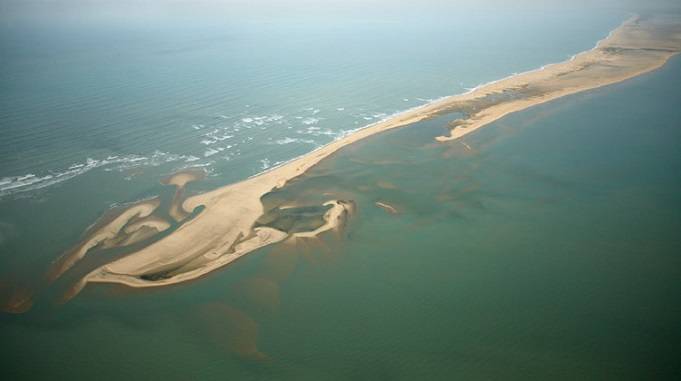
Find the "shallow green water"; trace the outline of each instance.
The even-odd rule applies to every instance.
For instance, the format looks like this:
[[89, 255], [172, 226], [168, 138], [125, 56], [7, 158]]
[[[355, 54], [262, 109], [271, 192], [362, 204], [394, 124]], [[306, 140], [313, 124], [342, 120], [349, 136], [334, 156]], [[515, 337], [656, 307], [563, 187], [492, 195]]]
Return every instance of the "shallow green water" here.
[[[38, 295], [33, 309], [25, 315], [0, 315], [3, 372], [11, 379], [123, 378], [336, 380], [341, 379], [635, 379], [672, 378], [678, 371], [681, 271], [681, 157], [679, 121], [681, 117], [681, 61], [677, 58], [661, 70], [625, 83], [543, 105], [509, 117], [464, 139], [466, 143], [434, 144], [432, 138], [442, 132], [449, 116], [371, 138], [343, 150], [273, 197], [315, 202], [337, 197], [355, 200], [358, 209], [345, 232], [295, 246], [275, 246], [255, 253], [233, 265], [190, 284], [150, 291], [91, 285], [65, 306], [53, 303], [67, 284]], [[79, 213], [61, 214], [61, 210], [43, 211], [54, 219], [33, 221], [35, 231], [69, 230], [65, 223], [88, 225], [100, 212], [85, 205]], [[42, 266], [54, 253], [36, 239], [33, 265], [18, 266], [17, 274]], [[162, 190], [150, 185], [146, 194], [126, 194], [126, 187], [107, 189], [112, 200], [137, 199]], [[374, 205], [378, 200], [394, 206], [401, 213], [393, 215]], [[88, 189], [74, 187], [72, 197]]]

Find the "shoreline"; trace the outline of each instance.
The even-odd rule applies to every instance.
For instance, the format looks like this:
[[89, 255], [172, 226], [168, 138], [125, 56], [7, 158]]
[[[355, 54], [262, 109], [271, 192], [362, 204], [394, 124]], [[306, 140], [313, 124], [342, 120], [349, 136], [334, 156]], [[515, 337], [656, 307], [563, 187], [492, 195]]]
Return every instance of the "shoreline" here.
[[[313, 151], [241, 181], [185, 199], [178, 208], [188, 214], [202, 206], [204, 210], [170, 234], [148, 246], [96, 269], [81, 279], [82, 286], [89, 282], [124, 284], [133, 287], [155, 287], [178, 283], [197, 278], [224, 266], [261, 247], [285, 240], [290, 234], [271, 228], [253, 227], [259, 217], [266, 212], [260, 200], [262, 196], [275, 189], [281, 188], [342, 148], [376, 134], [416, 123], [440, 115], [458, 111], [467, 115], [456, 122], [449, 135], [436, 137], [437, 141], [444, 142], [458, 139], [510, 114], [569, 95], [621, 82], [662, 67], [668, 59], [681, 51], [681, 28], [679, 23], [657, 23], [634, 17], [626, 21], [590, 50], [576, 54], [566, 61], [545, 65], [538, 69], [516, 74], [478, 86], [465, 93], [444, 97], [393, 115], [375, 123], [368, 125]], [[306, 238], [317, 236], [321, 231], [305, 233]]]
[[[593, 48], [575, 54], [565, 61], [548, 63], [538, 68], [511, 74], [502, 78], [482, 83], [471, 88], [465, 88], [466, 92], [431, 99], [426, 103], [393, 113], [379, 120], [350, 131], [335, 140], [308, 152], [249, 176], [244, 181], [267, 174], [271, 172], [314, 153], [365, 130], [382, 127], [380, 131], [374, 132], [365, 137], [396, 128], [404, 127], [436, 116], [441, 113], [447, 113], [447, 108], [452, 107], [445, 104], [467, 100], [469, 95], [492, 87], [503, 82], [536, 73], [540, 73], [553, 66], [569, 64], [575, 60], [578, 56], [592, 52], [598, 49], [602, 43], [607, 42], [623, 27], [641, 18], [637, 15], [633, 15], [614, 30], [610, 31], [606, 37], [597, 41]], [[615, 81], [567, 93], [523, 108], [523, 109], [565, 96], [625, 81], [630, 79], [658, 69], [664, 65], [668, 59], [677, 54], [681, 53], [681, 44], [678, 50], [668, 56], [657, 66]], [[402, 120], [402, 117], [410, 116], [423, 110], [427, 114], [420, 119], [416, 119], [412, 122]], [[434, 139], [441, 142], [457, 139], [443, 136]], [[385, 128], [384, 124], [392, 122], [396, 124]], [[478, 96], [486, 96], [494, 91], [488, 91]], [[353, 143], [357, 140], [354, 140], [343, 145], [348, 145]], [[469, 131], [460, 135], [465, 135], [473, 131]], [[437, 111], [429, 110], [436, 107]], [[490, 120], [486, 124], [491, 123], [495, 120]]]
[[[656, 62], [642, 67], [638, 70], [576, 86], [556, 90], [530, 100], [515, 100], [500, 105], [487, 108], [488, 113], [477, 119], [473, 117], [466, 118], [467, 121], [475, 121], [464, 126], [458, 126], [452, 129], [449, 136], [439, 136], [435, 138], [438, 142], [443, 142], [458, 139], [478, 129], [496, 121], [510, 114], [563, 97], [603, 87], [622, 82], [659, 69], [671, 58], [680, 52], [681, 46], [676, 51], [668, 51], [668, 54], [661, 54]], [[578, 64], [592, 64], [595, 57], [603, 59], [602, 54], [598, 57], [591, 56], [599, 54], [599, 50], [621, 47], [612, 41], [618, 37], [617, 32], [628, 26], [638, 22], [639, 16], [633, 16], [616, 29], [610, 32], [607, 37], [599, 41], [593, 49], [573, 55], [568, 61], [544, 65], [540, 68], [510, 76], [487, 84], [482, 87], [507, 83], [507, 86], [512, 87], [517, 84], [509, 82], [523, 80], [530, 83], [534, 78], [527, 77], [545, 75], [547, 71], [551, 74], [567, 67], [577, 61]], [[649, 48], [638, 47], [633, 49], [645, 50]], [[661, 48], [660, 52], [665, 51]]]

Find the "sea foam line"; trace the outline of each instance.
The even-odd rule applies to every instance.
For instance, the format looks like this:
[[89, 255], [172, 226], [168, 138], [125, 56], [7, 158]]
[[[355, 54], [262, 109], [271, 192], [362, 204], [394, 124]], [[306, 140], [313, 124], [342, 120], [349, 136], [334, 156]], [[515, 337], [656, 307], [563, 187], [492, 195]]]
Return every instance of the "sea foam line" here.
[[[154, 157], [166, 155], [174, 155], [157, 151], [150, 158], [143, 156], [133, 155], [126, 157], [111, 156], [106, 159], [100, 160], [88, 158], [85, 163], [74, 164], [64, 171], [60, 172], [51, 172], [46, 175], [40, 176], [30, 173], [25, 175], [5, 177], [0, 180], [0, 197], [14, 193], [40, 189], [62, 182], [94, 169], [112, 164], [128, 164], [134, 166], [143, 165], [134, 163], [149, 160], [152, 166]], [[482, 83], [472, 88], [465, 88], [465, 92], [426, 100], [423, 104], [393, 113], [373, 122], [354, 129], [342, 131], [335, 136], [333, 140], [306, 153], [268, 167], [262, 171], [248, 177], [251, 178], [271, 171], [307, 155], [315, 152], [338, 140], [358, 131], [363, 130], [399, 117], [407, 113], [411, 113], [449, 99], [470, 94], [484, 87], [489, 86], [514, 77], [542, 71], [558, 63], [549, 63], [538, 68], [518, 73], [514, 73], [502, 78]], [[283, 116], [274, 113], [274, 115], [247, 117], [240, 119], [243, 124], [254, 124], [259, 126], [271, 122], [281, 123]], [[611, 30], [606, 37], [598, 41], [590, 50], [577, 53], [571, 56], [569, 61], [573, 61], [578, 55], [598, 49], [601, 43], [611, 37], [615, 30]], [[208, 133], [207, 137], [212, 140], [201, 141], [202, 144], [209, 145], [219, 141], [234, 137], [229, 135], [221, 136], [216, 140], [212, 133]], [[187, 163], [200, 159], [192, 155], [175, 155], [179, 159], [163, 161], [168, 162], [184, 159]], [[204, 153], [204, 157], [211, 156], [223, 150], [210, 148]], [[308, 118], [302, 124], [315, 124], [320, 120], [317, 118]], [[319, 114], [320, 109], [306, 108], [305, 111], [311, 111], [313, 115]], [[202, 129], [205, 125], [193, 125], [193, 129]], [[635, 19], [637, 15], [632, 15], [628, 21]], [[423, 98], [415, 98], [423, 101]]]
[[108, 167], [104, 170], [123, 170], [141, 166], [156, 166], [167, 163], [181, 161], [189, 163], [199, 160], [196, 156], [190, 155], [184, 155], [168, 153], [156, 150], [153, 154], [146, 156], [141, 155], [109, 156], [104, 159], [99, 159], [87, 158], [85, 162], [72, 164], [67, 169], [58, 171], [53, 170], [49, 170], [47, 174], [39, 175], [32, 173], [21, 175], [4, 177], [0, 179], [0, 197], [23, 192], [42, 189], [71, 179], [97, 168]]

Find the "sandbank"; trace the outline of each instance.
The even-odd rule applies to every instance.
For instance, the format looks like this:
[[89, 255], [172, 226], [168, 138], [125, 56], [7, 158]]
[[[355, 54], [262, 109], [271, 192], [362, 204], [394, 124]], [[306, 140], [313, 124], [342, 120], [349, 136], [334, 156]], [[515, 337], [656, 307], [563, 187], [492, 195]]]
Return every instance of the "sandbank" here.
[[375, 205], [383, 209], [389, 213], [392, 214], [397, 214], [398, 212], [396, 208], [391, 205], [384, 202], [378, 201], [379, 202], [375, 202]]
[[[94, 270], [83, 279], [83, 285], [88, 282], [122, 283], [134, 287], [157, 287], [191, 280], [222, 267], [258, 248], [284, 240], [289, 234], [270, 228], [253, 226], [265, 211], [260, 198], [272, 190], [279, 188], [346, 146], [373, 135], [451, 112], [460, 112], [467, 116], [454, 122], [450, 134], [436, 138], [442, 142], [461, 138], [511, 113], [564, 96], [619, 82], [659, 68], [672, 56], [681, 50], [681, 27], [679, 22], [660, 19], [644, 19], [636, 17], [625, 22], [591, 50], [578, 54], [568, 61], [551, 65], [480, 86], [467, 93], [444, 98], [393, 116], [344, 137], [305, 155], [251, 178], [191, 197], [182, 202], [181, 209], [188, 214], [203, 205], [203, 210], [172, 233], [137, 251]], [[334, 205], [323, 228], [301, 235], [306, 237], [314, 236], [330, 229], [332, 221], [341, 213], [337, 201]], [[81, 247], [80, 256], [99, 239], [94, 238]], [[183, 187], [187, 179], [183, 177], [174, 181], [176, 186]], [[108, 237], [105, 230], [100, 239]]]

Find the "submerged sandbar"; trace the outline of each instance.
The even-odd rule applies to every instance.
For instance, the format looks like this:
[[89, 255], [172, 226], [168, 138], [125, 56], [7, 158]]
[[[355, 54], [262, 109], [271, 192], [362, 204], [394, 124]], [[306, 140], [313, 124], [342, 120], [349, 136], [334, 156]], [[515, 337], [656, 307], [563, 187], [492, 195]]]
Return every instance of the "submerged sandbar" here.
[[[203, 210], [170, 234], [137, 251], [94, 270], [82, 280], [82, 285], [91, 282], [120, 283], [135, 287], [152, 287], [173, 284], [193, 279], [226, 265], [258, 248], [295, 237], [313, 237], [322, 232], [334, 228], [349, 210], [347, 204], [334, 200], [327, 201], [331, 209], [325, 214], [325, 225], [310, 232], [291, 234], [270, 227], [256, 226], [258, 219], [266, 213], [260, 197], [284, 185], [345, 146], [381, 132], [415, 123], [444, 113], [460, 112], [467, 116], [454, 122], [449, 135], [436, 138], [442, 142], [460, 138], [508, 114], [567, 95], [619, 82], [659, 68], [672, 56], [681, 50], [681, 24], [678, 20], [646, 19], [635, 17], [625, 22], [591, 50], [579, 54], [565, 62], [549, 65], [537, 70], [516, 75], [481, 86], [467, 93], [445, 98], [399, 114], [365, 128], [278, 167], [243, 181], [190, 197], [180, 204], [174, 214], [180, 220], [202, 206]], [[180, 187], [185, 185], [181, 182], [173, 185]]]

